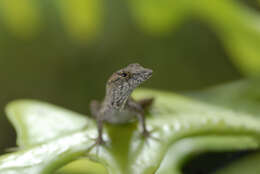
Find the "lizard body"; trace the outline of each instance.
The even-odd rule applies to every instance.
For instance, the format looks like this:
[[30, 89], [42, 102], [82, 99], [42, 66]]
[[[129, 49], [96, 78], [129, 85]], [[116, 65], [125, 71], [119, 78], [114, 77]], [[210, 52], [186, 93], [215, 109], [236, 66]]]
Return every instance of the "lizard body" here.
[[132, 91], [142, 83], [150, 78], [152, 74], [152, 70], [143, 67], [136, 63], [135, 64], [131, 64], [124, 68], [119, 70], [112, 75], [107, 82], [106, 87], [106, 94], [104, 99], [102, 103], [95, 100], [91, 102], [90, 107], [92, 115], [94, 116], [97, 122], [98, 129], [98, 133], [97, 144], [101, 144], [104, 142], [102, 137], [103, 129], [103, 123], [106, 122], [113, 124], [118, 124], [127, 123], [137, 117], [141, 123], [142, 129], [142, 133], [145, 137], [149, 135], [145, 122], [144, 109], [151, 104], [153, 100], [152, 98], [148, 99], [144, 99], [139, 101], [135, 101], [131, 96]]

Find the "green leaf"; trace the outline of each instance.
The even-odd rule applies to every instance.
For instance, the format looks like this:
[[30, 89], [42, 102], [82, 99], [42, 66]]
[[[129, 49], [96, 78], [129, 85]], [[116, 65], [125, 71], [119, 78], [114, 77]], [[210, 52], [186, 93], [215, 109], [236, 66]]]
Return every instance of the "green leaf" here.
[[46, 103], [29, 100], [19, 100], [9, 104], [6, 109], [6, 112], [9, 119], [15, 127], [16, 131], [18, 135], [18, 143], [19, 147], [26, 147], [35, 145], [52, 140], [52, 139], [56, 139], [63, 136], [63, 135], [67, 135], [80, 130], [87, 126], [90, 121], [85, 117], [81, 115], [68, 110], [57, 107]]
[[260, 16], [258, 12], [249, 8], [238, 1], [231, 0], [227, 1], [191, 0], [163, 0], [159, 1], [153, 0], [129, 0], [130, 8], [132, 11], [138, 25], [147, 32], [153, 34], [159, 34], [172, 33], [173, 29], [179, 27], [185, 20], [196, 17], [201, 19], [213, 29], [219, 37], [230, 56], [231, 60], [241, 72], [247, 75], [256, 76], [260, 74], [260, 54], [259, 50], [260, 44], [260, 31], [259, 24]]
[[248, 79], [246, 80], [242, 80], [227, 84], [221, 85], [217, 87], [207, 89], [199, 93], [193, 94], [193, 97], [207, 103], [221, 107], [226, 109], [230, 109], [238, 112], [246, 114], [250, 114], [250, 116], [259, 117], [260, 93], [259, 88], [260, 90], [260, 80], [258, 79]]
[[105, 174], [107, 173], [104, 167], [99, 164], [100, 163], [93, 162], [85, 158], [84, 158], [77, 160], [73, 162], [72, 162], [59, 170], [54, 174]]
[[24, 39], [31, 39], [37, 35], [43, 26], [41, 22], [42, 18], [42, 14], [40, 12], [37, 1], [27, 0], [22, 0], [16, 3], [6, 0], [2, 0], [1, 2], [0, 0], [1, 13], [1, 17], [4, 16], [1, 20], [6, 27], [7, 27], [7, 31], [11, 33], [16, 37]]
[[146, 31], [152, 34], [160, 34], [167, 33], [171, 32], [173, 28], [177, 27], [184, 19], [186, 19], [190, 7], [189, 2], [180, 0], [163, 0], [159, 1], [153, 0], [130, 0], [129, 3], [130, 9], [131, 9], [133, 13], [132, 14], [139, 26], [145, 30]]
[[77, 0], [73, 1], [67, 0], [57, 0], [59, 1], [55, 1], [55, 5], [57, 5], [59, 13], [65, 28], [70, 36], [76, 40], [83, 41], [88, 39], [92, 39], [99, 33], [101, 26], [101, 22], [105, 22], [101, 19], [104, 17], [102, 13], [103, 9], [103, 6], [102, 1], [98, 0], [93, 1], [91, 0]]
[[[155, 97], [155, 102], [151, 110], [147, 116], [147, 124], [149, 129], [152, 130], [152, 137], [145, 139], [140, 135], [140, 131], [136, 123], [130, 123], [126, 125], [106, 125], [104, 135], [107, 142], [106, 146], [93, 147], [94, 139], [97, 135], [96, 126], [93, 120], [86, 118], [74, 113], [49, 104], [35, 101], [21, 100], [13, 102], [7, 106], [7, 112], [10, 119], [14, 124], [19, 134], [20, 139], [19, 143], [25, 147], [26, 149], [0, 157], [0, 174], [26, 174], [30, 173], [41, 174], [47, 174], [52, 173], [62, 166], [83, 156], [99, 162], [105, 166], [109, 174], [148, 174], [152, 173], [163, 174], [172, 172], [177, 173], [181, 173], [180, 169], [184, 162], [191, 156], [208, 151], [227, 151], [246, 149], [255, 149], [259, 147], [260, 129], [260, 121], [257, 113], [237, 111], [214, 103], [202, 101], [211, 98], [215, 98], [214, 94], [198, 93], [202, 98], [199, 99], [177, 95], [172, 93], [149, 90], [139, 90], [134, 93], [134, 98]], [[43, 137], [40, 141], [38, 137]], [[59, 126], [58, 130], [55, 125]], [[52, 125], [49, 123], [57, 123]], [[67, 128], [71, 126], [71, 130]]]
[[51, 173], [61, 166], [73, 160], [77, 159], [78, 156], [82, 156], [87, 149], [89, 149], [92, 144], [88, 137], [88, 132], [79, 132], [47, 143], [33, 147], [29, 149], [13, 153], [9, 155], [6, 155], [0, 158], [0, 174], [27, 174], [31, 173], [38, 174], [47, 174]]
[[195, 13], [211, 26], [215, 30], [222, 41], [228, 52], [232, 61], [244, 74], [249, 75], [253, 75], [255, 76], [260, 74], [259, 68], [260, 66], [260, 54], [258, 50], [260, 43], [260, 30], [259, 25], [260, 15], [255, 11], [249, 8], [237, 1], [216, 1], [201, 0], [197, 1], [190, 1], [190, 5]]
[[207, 152], [212, 152], [212, 151], [216, 152], [231, 151], [248, 149], [253, 149], [257, 147], [257, 142], [253, 139], [249, 137], [245, 136], [220, 136], [212, 135], [210, 136], [203, 136], [188, 138], [184, 138], [178, 141], [170, 147], [160, 166], [160, 167], [156, 173], [167, 174], [172, 174], [172, 173], [176, 174], [181, 173], [181, 169], [185, 163], [188, 159], [197, 155]]

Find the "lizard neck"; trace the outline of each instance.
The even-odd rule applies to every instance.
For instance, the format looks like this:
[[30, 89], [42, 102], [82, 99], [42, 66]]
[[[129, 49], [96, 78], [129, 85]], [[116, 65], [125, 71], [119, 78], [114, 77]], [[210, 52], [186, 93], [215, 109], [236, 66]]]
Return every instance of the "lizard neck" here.
[[104, 105], [112, 109], [121, 111], [122, 110], [123, 110], [127, 101], [133, 90], [127, 89], [129, 90], [124, 90], [121, 88], [115, 87], [107, 87], [106, 90], [106, 95], [104, 101]]

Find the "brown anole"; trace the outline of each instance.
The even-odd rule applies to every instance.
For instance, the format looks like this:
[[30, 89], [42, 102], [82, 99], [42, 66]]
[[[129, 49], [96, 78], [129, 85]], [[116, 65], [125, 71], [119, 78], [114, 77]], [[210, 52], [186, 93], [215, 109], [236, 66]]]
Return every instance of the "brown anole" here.
[[103, 134], [103, 125], [105, 121], [112, 124], [120, 124], [127, 123], [137, 117], [141, 124], [142, 128], [142, 133], [145, 137], [149, 136], [149, 132], [146, 127], [144, 111], [145, 108], [152, 104], [154, 98], [149, 98], [138, 101], [134, 100], [131, 96], [132, 91], [142, 83], [151, 77], [153, 70], [145, 68], [138, 64], [134, 63], [129, 65], [128, 66], [117, 71], [108, 79], [106, 86], [106, 94], [104, 99], [101, 103], [95, 100], [91, 101], [90, 106], [91, 114], [96, 119], [98, 130], [98, 136], [96, 140], [96, 144], [103, 144], [104, 142], [102, 134]]

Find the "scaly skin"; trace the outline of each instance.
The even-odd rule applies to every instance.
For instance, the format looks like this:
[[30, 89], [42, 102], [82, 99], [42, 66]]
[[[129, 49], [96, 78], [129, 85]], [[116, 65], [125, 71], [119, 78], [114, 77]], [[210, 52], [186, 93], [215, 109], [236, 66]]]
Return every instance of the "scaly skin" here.
[[106, 122], [113, 124], [119, 124], [126, 123], [137, 117], [141, 124], [142, 128], [142, 134], [146, 137], [150, 135], [146, 127], [145, 120], [144, 111], [145, 107], [147, 107], [152, 104], [153, 98], [140, 100], [141, 101], [135, 101], [131, 96], [132, 91], [142, 83], [150, 78], [152, 74], [152, 70], [143, 67], [136, 63], [135, 64], [131, 64], [124, 68], [119, 70], [111, 75], [106, 85], [106, 94], [102, 104], [95, 100], [91, 102], [90, 107], [92, 115], [96, 118], [98, 129], [98, 137], [96, 141], [97, 144], [102, 144], [104, 143], [102, 135], [103, 131], [103, 123]]

